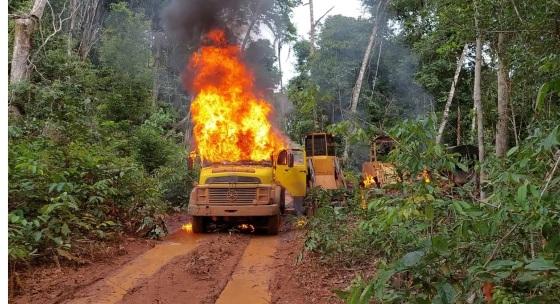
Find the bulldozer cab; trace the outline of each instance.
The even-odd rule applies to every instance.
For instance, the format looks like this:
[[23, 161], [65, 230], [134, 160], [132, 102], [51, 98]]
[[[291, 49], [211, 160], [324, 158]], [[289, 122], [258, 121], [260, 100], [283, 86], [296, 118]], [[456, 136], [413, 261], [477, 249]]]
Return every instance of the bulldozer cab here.
[[335, 153], [335, 148], [336, 146], [333, 135], [328, 133], [310, 133], [305, 138], [305, 150], [307, 157], [307, 164], [309, 175], [308, 179], [309, 181], [310, 187], [320, 187], [324, 189], [336, 189], [345, 188], [346, 186], [340, 165]]
[[370, 162], [381, 161], [386, 161], [389, 154], [394, 148], [395, 142], [391, 137], [387, 136], [377, 136], [372, 142], [370, 152]]
[[335, 156], [335, 146], [334, 138], [332, 134], [326, 133], [311, 133], [306, 136], [305, 141], [305, 148], [307, 157], [322, 156]]

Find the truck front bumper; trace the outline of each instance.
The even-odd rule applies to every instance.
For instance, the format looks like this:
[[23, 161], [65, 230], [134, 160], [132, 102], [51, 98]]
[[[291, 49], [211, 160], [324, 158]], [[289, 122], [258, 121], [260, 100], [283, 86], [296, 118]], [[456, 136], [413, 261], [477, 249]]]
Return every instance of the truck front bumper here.
[[226, 216], [237, 217], [260, 216], [267, 216], [276, 215], [280, 214], [280, 209], [278, 204], [264, 205], [209, 205], [189, 204], [188, 209], [188, 214], [194, 216]]

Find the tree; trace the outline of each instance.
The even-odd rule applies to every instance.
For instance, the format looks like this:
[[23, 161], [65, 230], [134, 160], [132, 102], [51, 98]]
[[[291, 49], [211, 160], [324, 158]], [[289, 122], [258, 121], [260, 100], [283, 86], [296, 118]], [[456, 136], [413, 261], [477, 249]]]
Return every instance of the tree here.
[[373, 27], [370, 36], [368, 44], [364, 53], [361, 66], [353, 91], [352, 95], [351, 108], [351, 112], [355, 113], [357, 109], [357, 105], [365, 72], [369, 62], [370, 54], [376, 40], [378, 30], [379, 26], [383, 23], [383, 19], [385, 6], [389, 3], [389, 0], [380, 0], [377, 6], [376, 10], [376, 14], [374, 17]]
[[[482, 35], [480, 29], [477, 15], [475, 13], [475, 25], [477, 32], [476, 43], [475, 66], [475, 70], [473, 92], [473, 97], [476, 114], [477, 135], [478, 153], [479, 162], [483, 163], [485, 158], [484, 141], [483, 111], [481, 96], [481, 77], [482, 55]], [[485, 180], [484, 170], [480, 167], [480, 181], [481, 185], [480, 196], [481, 200], [485, 198], [485, 193], [482, 189], [482, 185]]]
[[28, 14], [24, 16], [17, 16], [15, 22], [14, 43], [12, 55], [10, 75], [10, 84], [16, 84], [22, 81], [29, 79], [29, 66], [28, 62], [32, 46], [31, 43], [32, 37], [38, 24], [40, 23], [47, 0], [34, 0], [32, 8]]
[[508, 106], [510, 102], [509, 97], [509, 87], [507, 63], [505, 62], [504, 41], [504, 33], [498, 33], [498, 44], [497, 51], [498, 55], [497, 78], [498, 87], [497, 90], [497, 101], [498, 115], [496, 129], [496, 155], [499, 157], [505, 157], [508, 149], [508, 136], [509, 114]]
[[448, 96], [443, 113], [442, 121], [440, 125], [436, 139], [436, 144], [440, 144], [444, 130], [448, 120], [450, 108], [454, 95], [456, 86], [458, 81], [459, 77], [468, 49], [468, 45], [466, 43], [458, 60], [456, 69]]

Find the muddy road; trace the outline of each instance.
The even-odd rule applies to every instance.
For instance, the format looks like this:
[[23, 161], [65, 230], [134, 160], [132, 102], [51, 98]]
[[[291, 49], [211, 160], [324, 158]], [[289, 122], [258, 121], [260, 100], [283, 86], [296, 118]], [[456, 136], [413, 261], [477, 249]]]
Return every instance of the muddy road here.
[[73, 270], [63, 269], [51, 273], [52, 283], [44, 270], [42, 279], [23, 294], [14, 298], [14, 303], [221, 303], [341, 303], [331, 290], [345, 287], [354, 275], [318, 263], [310, 256], [302, 260], [303, 231], [291, 227], [289, 217], [285, 217], [280, 234], [275, 236], [224, 231], [204, 234], [196, 234], [178, 229], [163, 241], [152, 243], [145, 248], [124, 256], [117, 256], [106, 261]]

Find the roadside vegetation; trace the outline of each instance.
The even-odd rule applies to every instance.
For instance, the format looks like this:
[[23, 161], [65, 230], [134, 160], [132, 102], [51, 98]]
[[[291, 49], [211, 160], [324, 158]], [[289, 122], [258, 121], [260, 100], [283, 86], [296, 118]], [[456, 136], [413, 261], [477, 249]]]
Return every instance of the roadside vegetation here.
[[369, 280], [357, 279], [347, 291], [338, 293], [349, 303], [368, 303], [373, 300], [384, 302], [398, 302], [414, 299], [418, 302], [454, 303], [492, 300], [496, 303], [552, 302], [559, 297], [558, 288], [560, 283], [559, 258], [560, 247], [558, 214], [560, 190], [559, 179], [549, 180], [557, 159], [555, 155], [560, 138], [558, 126], [541, 125], [518, 147], [510, 149], [507, 161], [489, 160], [487, 166], [489, 183], [494, 189], [486, 201], [475, 200], [476, 185], [472, 183], [455, 188], [443, 173], [462, 164], [457, 159], [457, 155], [449, 155], [439, 146], [424, 144], [434, 140], [436, 129], [431, 121], [409, 121], [392, 129], [391, 134], [401, 140], [396, 150], [390, 153], [390, 161], [396, 164], [398, 170], [418, 177], [424, 168], [431, 168], [431, 181], [410, 179], [389, 189], [356, 190], [345, 206], [331, 206], [328, 198], [316, 196], [321, 205], [315, 217], [310, 220], [305, 248], [319, 253], [326, 261], [352, 265], [373, 259], [378, 260], [376, 276]]
[[[314, 193], [308, 198], [320, 207], [308, 222], [305, 249], [318, 254], [320, 262], [351, 267], [376, 260], [376, 274], [370, 278], [358, 278], [337, 294], [348, 303], [554, 303], [560, 296], [559, 198], [560, 194], [560, 125], [558, 36], [552, 33], [560, 7], [551, 1], [480, 1], [468, 2], [395, 0], [391, 1], [362, 1], [373, 17], [369, 20], [338, 16], [327, 17], [318, 35], [316, 47], [300, 40], [295, 46], [299, 75], [288, 83], [288, 95], [300, 111], [292, 117], [287, 131], [295, 139], [319, 126], [340, 136], [339, 151], [348, 171], [357, 172], [368, 157], [368, 142], [379, 135], [389, 135], [398, 142], [387, 161], [395, 166], [403, 181], [380, 188], [359, 189], [359, 178], [350, 178], [354, 187], [345, 203], [333, 202], [328, 193]], [[459, 168], [466, 170], [469, 164], [461, 162], [458, 154], [449, 154], [447, 147], [464, 144], [477, 145], [479, 159], [473, 169], [476, 174], [467, 184], [454, 186], [449, 173]], [[419, 178], [426, 171], [430, 173], [430, 181]], [[374, 33], [370, 42], [365, 32]]]
[[172, 107], [153, 102], [151, 90], [152, 82], [149, 45], [145, 32], [150, 26], [143, 15], [133, 12], [123, 3], [112, 4], [93, 59], [83, 59], [73, 52], [67, 53], [67, 37], [57, 34], [39, 51], [35, 53], [32, 77], [27, 81], [10, 86], [10, 107], [19, 113], [10, 116], [9, 137], [9, 261], [14, 264], [39, 260], [46, 261], [59, 256], [75, 262], [81, 261], [80, 254], [100, 246], [102, 242], [118, 240], [124, 233], [158, 238], [166, 234], [162, 216], [173, 208], [185, 207], [188, 197], [189, 189], [193, 179], [186, 165], [186, 152], [182, 144], [182, 133], [173, 129], [174, 122], [178, 120], [177, 113]]

